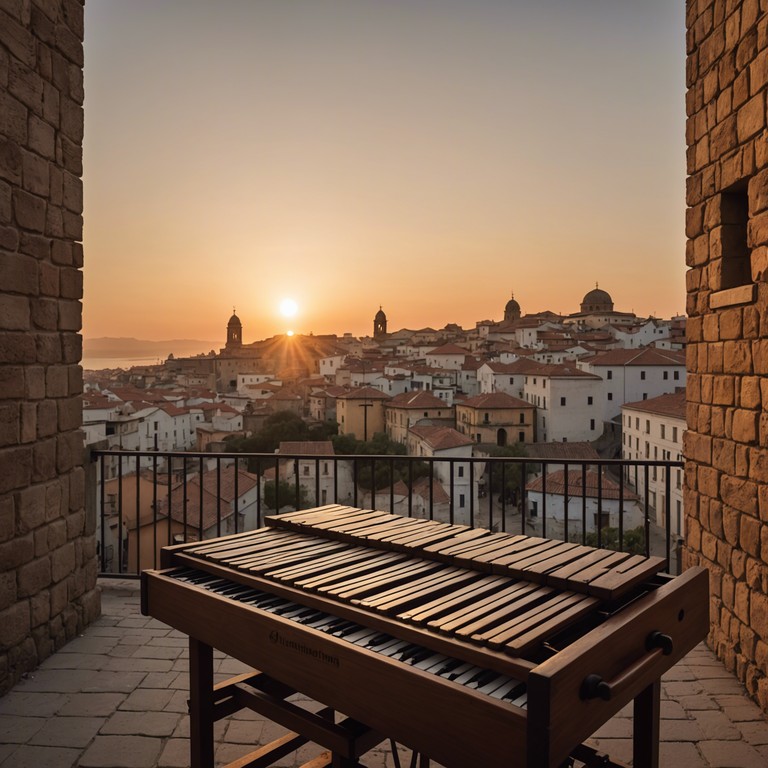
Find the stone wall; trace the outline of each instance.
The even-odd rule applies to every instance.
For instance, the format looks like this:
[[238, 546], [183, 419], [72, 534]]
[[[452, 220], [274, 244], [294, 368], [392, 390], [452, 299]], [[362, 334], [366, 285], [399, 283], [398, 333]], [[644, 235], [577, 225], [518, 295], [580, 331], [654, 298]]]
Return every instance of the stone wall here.
[[83, 451], [81, 433], [81, 344], [82, 252], [83, 0], [0, 0], [0, 693], [6, 691], [15, 681], [75, 635], [100, 612], [96, 584], [95, 519], [85, 513]]
[[768, 193], [768, 132], [766, 122], [766, 93], [768, 81], [768, 3], [764, 0], [687, 0], [687, 139], [688, 147], [687, 216], [688, 400], [687, 413], [685, 502], [688, 562], [707, 566], [711, 575], [711, 645], [729, 670], [733, 671], [768, 712], [768, 450]]

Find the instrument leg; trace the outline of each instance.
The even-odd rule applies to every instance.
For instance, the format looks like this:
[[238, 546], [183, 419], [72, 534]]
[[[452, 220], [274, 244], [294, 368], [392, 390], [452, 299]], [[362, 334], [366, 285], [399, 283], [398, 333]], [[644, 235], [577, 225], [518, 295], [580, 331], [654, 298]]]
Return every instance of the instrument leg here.
[[633, 768], [659, 768], [660, 691], [662, 686], [658, 679], [642, 691], [634, 700], [633, 757]]
[[189, 644], [190, 694], [189, 706], [190, 724], [190, 748], [191, 768], [214, 768], [213, 709], [213, 652], [210, 646], [190, 637]]

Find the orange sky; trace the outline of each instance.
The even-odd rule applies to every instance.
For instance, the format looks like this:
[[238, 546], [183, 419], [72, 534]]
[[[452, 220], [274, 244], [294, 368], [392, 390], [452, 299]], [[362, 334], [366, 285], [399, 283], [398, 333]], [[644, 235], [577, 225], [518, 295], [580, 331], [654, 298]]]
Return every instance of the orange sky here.
[[[500, 319], [511, 291], [526, 311], [573, 312], [596, 281], [612, 295], [618, 310], [665, 316], [684, 312], [684, 29], [682, 4], [659, 0], [623, 4], [610, 0], [531, 0], [525, 3], [483, 0], [272, 0], [210, 3], [199, 0], [100, 0], [86, 4], [85, 270], [84, 335], [219, 339], [234, 305], [243, 320], [245, 342], [285, 331], [370, 334], [374, 314], [382, 304], [393, 329]], [[289, 322], [278, 313], [284, 297], [296, 299], [300, 313]]]

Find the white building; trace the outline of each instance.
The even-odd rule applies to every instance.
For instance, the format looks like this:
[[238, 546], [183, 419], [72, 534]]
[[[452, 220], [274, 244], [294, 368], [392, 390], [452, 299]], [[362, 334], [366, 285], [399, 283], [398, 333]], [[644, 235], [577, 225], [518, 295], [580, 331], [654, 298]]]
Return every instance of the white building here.
[[[686, 401], [685, 390], [623, 405], [621, 410], [622, 432], [622, 458], [626, 460], [678, 461], [682, 459], [683, 436], [686, 428]], [[676, 467], [669, 470], [662, 466], [648, 466], [647, 478], [643, 468], [629, 467], [625, 469], [627, 481], [633, 484], [642, 499], [648, 491], [649, 506], [655, 515], [656, 522], [660, 527], [667, 528], [666, 511], [669, 503], [670, 527], [671, 535], [683, 537], [684, 533], [683, 494], [683, 468]]]
[[601, 436], [603, 429], [600, 396], [602, 392], [602, 382], [598, 376], [578, 369], [572, 364], [539, 366], [525, 376], [524, 399], [536, 407], [536, 429], [537, 441], [546, 442], [593, 441]]
[[607, 421], [618, 417], [623, 404], [653, 398], [663, 394], [674, 392], [676, 388], [685, 386], [686, 380], [685, 353], [675, 351], [669, 351], [651, 347], [647, 347], [638, 350], [628, 349], [616, 349], [579, 360], [577, 364], [581, 370], [597, 375], [604, 381], [600, 397], [603, 407], [602, 418]]

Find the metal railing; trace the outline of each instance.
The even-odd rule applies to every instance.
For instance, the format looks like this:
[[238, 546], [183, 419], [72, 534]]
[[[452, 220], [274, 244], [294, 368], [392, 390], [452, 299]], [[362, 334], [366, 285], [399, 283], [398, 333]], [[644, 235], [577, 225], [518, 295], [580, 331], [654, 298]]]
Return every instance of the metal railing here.
[[[527, 457], [461, 457], [443, 458], [394, 455], [377, 456], [351, 455], [208, 453], [165, 451], [92, 450], [88, 489], [96, 514], [101, 575], [136, 575], [145, 568], [157, 567], [162, 546], [242, 532], [263, 526], [265, 515], [328, 504], [344, 504], [506, 532], [539, 536], [665, 557], [670, 571], [679, 571], [680, 521], [672, 518], [673, 491], [680, 490], [680, 473], [673, 486], [672, 471], [683, 472], [681, 461], [544, 459]], [[651, 468], [661, 468], [661, 504], [651, 480]]]

